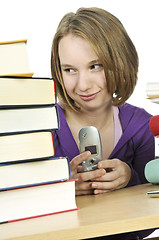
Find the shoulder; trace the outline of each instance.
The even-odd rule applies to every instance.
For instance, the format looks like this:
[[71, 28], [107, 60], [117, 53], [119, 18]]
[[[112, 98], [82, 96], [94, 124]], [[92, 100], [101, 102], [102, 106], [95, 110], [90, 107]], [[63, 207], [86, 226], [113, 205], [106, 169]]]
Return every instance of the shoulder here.
[[149, 113], [143, 108], [138, 107], [130, 104], [128, 103], [126, 103], [122, 105], [119, 107], [120, 110], [125, 112], [126, 111], [134, 113], [138, 113], [141, 114], [141, 113], [146, 115], [149, 116], [153, 116]]
[[65, 117], [64, 110], [59, 104], [56, 104], [58, 111], [60, 126], [61, 127], [57, 130], [54, 130], [53, 133], [54, 140], [56, 153], [56, 156], [67, 156], [69, 159], [70, 160], [74, 157], [79, 154], [79, 151], [75, 141], [73, 137], [70, 129], [68, 125]]
[[141, 119], [142, 121], [146, 121], [151, 120], [149, 119], [153, 116], [151, 114], [147, 112], [144, 108], [142, 108], [126, 103], [124, 104], [123, 105], [119, 107], [119, 111], [121, 118], [123, 117], [127, 119], [134, 118], [137, 120]]
[[149, 122], [152, 116], [152, 115], [143, 109], [144, 108], [137, 107], [133, 105], [126, 103], [119, 107], [119, 115], [121, 122], [123, 130], [123, 131], [128, 128], [129, 130], [130, 128], [132, 132], [136, 132], [140, 130], [143, 131], [145, 130], [143, 129], [148, 129], [149, 127]]
[[58, 113], [59, 122], [60, 128], [59, 126], [59, 130], [56, 130], [56, 133], [60, 133], [62, 134], [64, 132], [68, 132], [69, 130], [70, 132], [69, 127], [66, 120], [65, 116], [65, 112], [61, 105], [57, 103], [56, 105]]
[[60, 104], [58, 103], [57, 102], [56, 106], [58, 110], [59, 116], [60, 117], [64, 119], [65, 119], [64, 110]]

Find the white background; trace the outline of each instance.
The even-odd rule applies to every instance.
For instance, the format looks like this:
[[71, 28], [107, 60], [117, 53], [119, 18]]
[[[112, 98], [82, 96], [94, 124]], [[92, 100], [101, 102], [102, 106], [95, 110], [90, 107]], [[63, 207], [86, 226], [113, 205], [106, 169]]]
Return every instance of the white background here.
[[140, 107], [144, 107], [149, 112], [154, 115], [159, 114], [159, 105], [152, 103], [148, 100], [146, 98], [145, 86], [148, 81], [159, 81], [158, 73], [159, 65], [158, 54], [159, 56], [159, 13], [158, 15], [159, 7], [158, 0], [74, 0], [42, 0], [0, 0], [0, 41], [5, 41], [23, 39], [28, 39], [27, 47], [30, 67], [30, 71], [34, 72], [34, 77], [51, 77], [50, 66], [50, 56], [52, 40], [58, 24], [64, 14], [71, 11], [75, 11], [80, 7], [90, 7], [94, 6], [103, 8], [109, 11], [119, 18], [125, 27], [128, 33], [135, 45], [139, 55], [139, 66], [138, 83], [134, 92], [128, 102]]
[[158, 0], [55, 0], [0, 0], [0, 41], [6, 41], [22, 39], [28, 39], [27, 47], [30, 66], [30, 71], [34, 72], [34, 76], [39, 77], [51, 77], [50, 66], [50, 56], [52, 40], [58, 24], [64, 14], [71, 11], [75, 11], [80, 7], [90, 7], [94, 6], [103, 8], [109, 11], [120, 19], [135, 45], [139, 55], [139, 65], [138, 83], [132, 96], [128, 102], [137, 106], [146, 108], [145, 109], [154, 115], [159, 114], [159, 105], [152, 103], [148, 100], [146, 98], [145, 86], [148, 81], [159, 81], [158, 73], [159, 67], [159, 62], [158, 58], [159, 54], [159, 5]]
[[80, 7], [89, 7], [94, 6], [103, 8], [109, 11], [119, 18], [125, 27], [128, 33], [135, 45], [139, 55], [139, 66], [138, 83], [132, 96], [128, 102], [140, 107], [144, 107], [149, 112], [154, 115], [159, 114], [159, 105], [152, 103], [148, 100], [146, 98], [145, 86], [148, 81], [159, 81], [158, 73], [159, 65], [158, 57], [159, 53], [159, 26], [158, 28], [159, 20], [159, 7], [158, 0], [74, 0], [25, 0], [0, 0], [0, 41], [5, 41], [23, 39], [28, 39], [27, 47], [30, 67], [30, 71], [34, 72], [34, 77], [51, 77], [50, 66], [50, 56], [52, 40], [58, 24], [64, 14], [71, 11], [75, 11]]

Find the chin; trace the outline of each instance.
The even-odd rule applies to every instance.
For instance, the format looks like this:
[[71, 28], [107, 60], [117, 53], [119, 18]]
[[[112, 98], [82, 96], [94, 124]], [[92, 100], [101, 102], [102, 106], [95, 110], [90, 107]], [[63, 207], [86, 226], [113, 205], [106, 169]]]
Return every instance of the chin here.
[[112, 99], [110, 98], [106, 100], [105, 97], [104, 99], [100, 99], [100, 101], [96, 99], [94, 99], [90, 101], [74, 101], [76, 102], [76, 106], [80, 108], [81, 110], [88, 111], [99, 111], [100, 109], [104, 110], [102, 109], [109, 107], [107, 106], [112, 106]]
[[85, 106], [87, 105], [83, 106], [84, 105], [80, 106], [81, 111], [82, 110], [92, 112], [99, 111], [101, 108], [103, 110], [104, 105], [103, 104], [101, 105], [97, 105], [93, 104], [91, 107], [90, 105], [88, 106], [89, 105]]

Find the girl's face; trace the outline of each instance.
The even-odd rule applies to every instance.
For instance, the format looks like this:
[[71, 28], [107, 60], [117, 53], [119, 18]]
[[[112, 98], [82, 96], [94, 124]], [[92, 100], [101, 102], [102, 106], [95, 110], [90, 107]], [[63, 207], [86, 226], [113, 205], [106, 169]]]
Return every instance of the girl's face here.
[[73, 99], [76, 104], [81, 110], [90, 111], [94, 111], [99, 108], [108, 105], [112, 100], [110, 95], [107, 90], [107, 86], [103, 67], [99, 59], [90, 45], [88, 41], [80, 37], [72, 35], [73, 34], [68, 34], [60, 40], [59, 45], [59, 55], [60, 61], [63, 80], [65, 88], [69, 96]]

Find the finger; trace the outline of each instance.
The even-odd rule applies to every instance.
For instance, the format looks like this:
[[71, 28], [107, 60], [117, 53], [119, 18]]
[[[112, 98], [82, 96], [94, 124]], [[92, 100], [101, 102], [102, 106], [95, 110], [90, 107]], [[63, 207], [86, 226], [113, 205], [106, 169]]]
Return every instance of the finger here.
[[75, 193], [77, 195], [84, 195], [93, 194], [93, 190], [91, 184], [91, 182], [85, 182], [79, 183], [78, 181], [76, 182]]
[[70, 163], [71, 169], [73, 172], [77, 167], [77, 166], [83, 162], [85, 160], [91, 156], [91, 153], [89, 151], [85, 151], [87, 152], [84, 152], [78, 155], [74, 158], [72, 159]]
[[100, 194], [111, 192], [113, 190], [107, 190], [95, 189], [93, 192], [93, 194], [97, 195]]
[[107, 160], [103, 160], [99, 162], [98, 163], [98, 168], [112, 169], [117, 167], [118, 165], [119, 167], [119, 164], [121, 161], [117, 159], [111, 159]]
[[111, 172], [106, 172], [105, 174], [100, 177], [98, 177], [94, 179], [91, 180], [94, 181], [100, 181], [103, 182], [101, 181], [105, 182], [104, 181], [108, 182], [116, 180], [118, 177], [119, 179], [119, 175], [118, 171], [109, 171]]
[[107, 190], [111, 191], [110, 190], [112, 191], [116, 189], [122, 188], [123, 186], [123, 182], [121, 178], [119, 178], [115, 180], [110, 182], [92, 182], [92, 188], [100, 190]]
[[77, 173], [82, 173], [83, 171], [83, 166], [78, 166], [77, 169]]
[[75, 193], [76, 196], [85, 195], [92, 195], [93, 194], [93, 190], [92, 189], [90, 190], [85, 190], [87, 191], [81, 190], [76, 190]]
[[105, 169], [97, 169], [93, 171], [84, 172], [77, 174], [77, 177], [79, 182], [83, 182], [98, 178], [105, 174]]
[[91, 182], [82, 182], [76, 181], [75, 186], [76, 190], [80, 190], [83, 191], [81, 190], [87, 191], [88, 190], [92, 190], [92, 186]]

